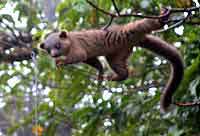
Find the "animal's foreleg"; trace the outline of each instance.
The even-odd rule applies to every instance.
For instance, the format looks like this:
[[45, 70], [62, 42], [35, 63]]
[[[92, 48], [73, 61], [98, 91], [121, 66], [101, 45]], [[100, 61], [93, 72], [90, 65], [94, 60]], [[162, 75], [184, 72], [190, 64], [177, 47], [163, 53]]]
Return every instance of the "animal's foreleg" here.
[[128, 73], [127, 63], [127, 59], [130, 53], [131, 52], [123, 50], [121, 51], [120, 52], [106, 57], [108, 62], [110, 65], [112, 69], [115, 73], [112, 75], [107, 77], [107, 80], [116, 81], [120, 81], [125, 80], [128, 76], [129, 71]]
[[87, 59], [87, 60], [83, 62], [97, 69], [98, 71], [98, 78], [96, 79], [101, 80], [103, 79], [103, 75], [104, 71], [103, 73], [103, 67], [99, 60], [96, 58], [89, 58], [91, 59]]
[[73, 64], [81, 62], [85, 62], [83, 61], [87, 60], [87, 55], [85, 51], [83, 51], [79, 50], [81, 51], [75, 50], [74, 51], [70, 53], [66, 56], [61, 56], [57, 58], [55, 58], [56, 64], [58, 66], [66, 65], [69, 64]]

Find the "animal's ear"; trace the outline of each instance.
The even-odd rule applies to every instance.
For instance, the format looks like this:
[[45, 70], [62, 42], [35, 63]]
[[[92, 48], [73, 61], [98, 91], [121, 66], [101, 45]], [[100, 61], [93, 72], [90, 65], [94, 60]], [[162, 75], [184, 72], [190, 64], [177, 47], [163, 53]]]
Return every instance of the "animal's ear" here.
[[62, 38], [67, 38], [67, 32], [65, 31], [61, 31], [59, 37]]
[[43, 43], [41, 43], [40, 46], [41, 49], [44, 49], [45, 44]]

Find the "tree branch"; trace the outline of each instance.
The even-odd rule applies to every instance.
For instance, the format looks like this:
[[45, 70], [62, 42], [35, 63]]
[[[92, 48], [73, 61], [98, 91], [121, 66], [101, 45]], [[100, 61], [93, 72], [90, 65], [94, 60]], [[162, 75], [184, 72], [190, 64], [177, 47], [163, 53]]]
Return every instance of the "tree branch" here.
[[163, 17], [164, 17], [170, 13], [167, 13], [163, 15], [155, 16], [145, 15], [141, 15], [137, 13], [126, 14], [122, 14], [118, 13], [120, 14], [116, 14], [109, 12], [108, 12], [100, 8], [91, 2], [92, 1], [86, 0], [88, 4], [89, 4], [94, 8], [97, 10], [99, 10], [101, 12], [114, 18], [125, 17], [135, 17], [146, 18], [159, 19]]
[[187, 107], [200, 106], [200, 101], [195, 101], [197, 102], [184, 102], [186, 103], [182, 102], [177, 102], [173, 103], [177, 106], [182, 107]]
[[171, 12], [175, 13], [176, 12], [187, 12], [196, 11], [200, 10], [200, 7], [193, 7], [189, 8], [173, 8], [172, 7]]
[[[172, 25], [166, 29], [160, 30], [155, 32], [161, 32], [166, 31], [170, 29], [174, 28], [183, 24], [188, 18], [191, 14], [192, 11], [196, 11], [200, 10], [200, 7], [196, 7], [186, 8], [182, 9], [184, 8], [166, 8], [167, 12], [166, 12], [163, 14], [156, 16], [145, 15], [141, 15], [137, 13], [125, 14], [121, 14], [115, 2], [115, 0], [111, 0], [115, 9], [116, 13], [117, 14], [109, 12], [108, 12], [103, 9], [100, 8], [91, 2], [92, 1], [86, 0], [88, 4], [90, 4], [92, 7], [106, 15], [110, 16], [111, 18], [107, 25], [103, 28], [105, 30], [111, 25], [113, 20], [115, 19], [113, 18], [126, 17], [136, 17], [145, 18], [158, 19], [162, 19], [162, 18], [164, 19], [169, 16], [173, 13], [180, 12], [187, 12], [188, 14], [188, 15], [176, 23]], [[170, 21], [166, 21], [168, 22], [164, 22], [165, 24]]]
[[112, 24], [114, 17], [111, 17], [109, 22], [108, 23], [108, 24], [103, 27], [103, 30], [105, 30]]
[[0, 58], [0, 62], [13, 63], [11, 62], [17, 61], [30, 60], [31, 58], [32, 53], [33, 51], [37, 52], [37, 49], [27, 48], [15, 48], [14, 51], [8, 54], [5, 53], [1, 54], [0, 53], [1, 60]]
[[115, 0], [112, 0], [113, 5], [115, 9], [115, 12], [116, 10], [118, 17], [120, 14], [120, 12], [115, 2]]
[[16, 38], [14, 39], [17, 40], [17, 36], [12, 28], [1, 20], [0, 21], [1, 24], [5, 25], [6, 28], [11, 31], [12, 35]]

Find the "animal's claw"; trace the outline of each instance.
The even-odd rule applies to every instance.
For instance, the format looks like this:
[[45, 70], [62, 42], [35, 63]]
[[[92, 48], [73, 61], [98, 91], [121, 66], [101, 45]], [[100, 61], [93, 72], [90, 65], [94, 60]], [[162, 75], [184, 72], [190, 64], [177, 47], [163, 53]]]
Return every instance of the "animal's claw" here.
[[64, 65], [64, 64], [63, 60], [60, 59], [56, 59], [55, 61], [56, 65], [58, 68]]

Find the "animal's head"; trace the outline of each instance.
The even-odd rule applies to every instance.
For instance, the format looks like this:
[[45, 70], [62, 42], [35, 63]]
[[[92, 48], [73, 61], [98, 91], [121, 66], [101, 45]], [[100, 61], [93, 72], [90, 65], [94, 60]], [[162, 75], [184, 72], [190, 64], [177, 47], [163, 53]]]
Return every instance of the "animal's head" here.
[[52, 57], [56, 58], [61, 56], [65, 56], [69, 53], [72, 42], [68, 36], [67, 32], [63, 31], [61, 32], [59, 32], [53, 33], [47, 36], [43, 42], [42, 44], [41, 42], [40, 48], [43, 49], [48, 52], [51, 56]]

